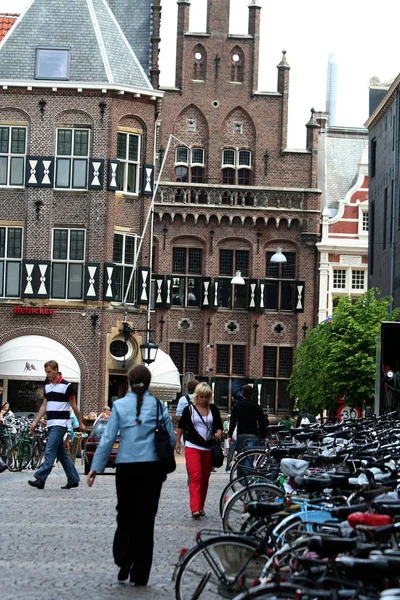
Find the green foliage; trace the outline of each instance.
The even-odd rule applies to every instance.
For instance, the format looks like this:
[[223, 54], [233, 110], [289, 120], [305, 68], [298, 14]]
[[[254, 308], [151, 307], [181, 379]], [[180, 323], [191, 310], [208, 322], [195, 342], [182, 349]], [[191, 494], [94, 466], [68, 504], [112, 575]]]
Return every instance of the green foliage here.
[[294, 366], [289, 385], [289, 392], [292, 398], [299, 398], [300, 407], [307, 406], [310, 411], [316, 414], [324, 409], [336, 411], [338, 396], [345, 396], [346, 404], [353, 406], [363, 401], [370, 401], [374, 398], [375, 386], [376, 339], [382, 321], [396, 321], [400, 310], [396, 309], [389, 315], [389, 298], [379, 298], [379, 290], [371, 289], [356, 301], [346, 297], [341, 298], [332, 315], [332, 321], [324, 321], [314, 329], [310, 330], [302, 344], [296, 349]]

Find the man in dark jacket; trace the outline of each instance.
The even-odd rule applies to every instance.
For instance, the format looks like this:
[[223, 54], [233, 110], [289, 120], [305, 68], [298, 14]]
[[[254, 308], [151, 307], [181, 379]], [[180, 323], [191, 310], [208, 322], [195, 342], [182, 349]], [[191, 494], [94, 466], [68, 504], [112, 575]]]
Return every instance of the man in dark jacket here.
[[[261, 406], [253, 400], [253, 388], [250, 384], [242, 387], [242, 399], [238, 400], [232, 409], [231, 417], [229, 426], [228, 437], [230, 440], [237, 425], [236, 453], [239, 453], [245, 449], [250, 449], [255, 447], [259, 447], [265, 438], [266, 432], [266, 425], [264, 415]], [[238, 472], [238, 475], [245, 474], [241, 468], [242, 473]]]
[[296, 428], [302, 427], [306, 427], [312, 423], [316, 423], [316, 419], [312, 414], [308, 412], [308, 408], [307, 407], [303, 407], [303, 411], [302, 412], [298, 417], [296, 423]]

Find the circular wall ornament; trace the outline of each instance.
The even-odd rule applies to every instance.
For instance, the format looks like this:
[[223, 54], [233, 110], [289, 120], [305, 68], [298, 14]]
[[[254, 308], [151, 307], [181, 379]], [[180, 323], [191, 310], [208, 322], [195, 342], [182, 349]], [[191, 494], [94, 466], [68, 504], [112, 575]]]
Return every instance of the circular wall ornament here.
[[214, 100], [212, 103], [212, 105], [214, 108], [218, 108], [219, 106], [219, 102], [218, 100]]
[[121, 337], [122, 338], [116, 338], [110, 343], [109, 350], [112, 357], [116, 360], [120, 362], [124, 362], [132, 360], [136, 358], [138, 350], [136, 341], [132, 340], [132, 339], [125, 341], [125, 339]]

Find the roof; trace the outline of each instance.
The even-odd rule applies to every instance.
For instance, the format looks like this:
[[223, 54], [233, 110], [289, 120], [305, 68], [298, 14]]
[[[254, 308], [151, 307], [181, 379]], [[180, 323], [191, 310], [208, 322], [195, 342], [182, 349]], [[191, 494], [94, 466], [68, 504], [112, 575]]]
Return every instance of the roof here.
[[19, 15], [17, 14], [0, 14], [0, 42], [5, 36], [9, 30], [15, 22]]
[[[144, 90], [152, 90], [151, 84], [106, 0], [31, 0], [11, 30], [0, 44], [0, 78], [4, 81], [35, 81], [36, 50], [38, 46], [69, 49], [70, 61], [68, 82], [122, 85]], [[54, 81], [48, 81], [49, 87], [54, 85]]]

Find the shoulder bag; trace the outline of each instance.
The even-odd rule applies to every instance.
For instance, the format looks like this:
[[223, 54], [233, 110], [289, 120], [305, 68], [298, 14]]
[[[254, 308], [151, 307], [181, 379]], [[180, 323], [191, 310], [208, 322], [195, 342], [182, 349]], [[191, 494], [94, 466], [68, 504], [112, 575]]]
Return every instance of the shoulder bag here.
[[[212, 457], [212, 465], [216, 468], [220, 468], [223, 464], [224, 456], [220, 441], [219, 441], [212, 437], [212, 438], [206, 446], [210, 448]], [[196, 411], [207, 428], [210, 432], [210, 429], [207, 424], [204, 420], [202, 416], [196, 408], [194, 404], [193, 407]]]
[[171, 445], [169, 434], [165, 427], [162, 417], [162, 408], [161, 411], [161, 419], [159, 419], [160, 407], [161, 403], [160, 400], [156, 399], [157, 403], [157, 412], [156, 427], [154, 432], [155, 436], [155, 445], [157, 457], [163, 468], [165, 474], [172, 473], [176, 468], [176, 464], [174, 450]]

